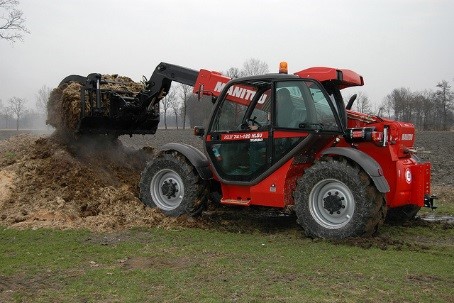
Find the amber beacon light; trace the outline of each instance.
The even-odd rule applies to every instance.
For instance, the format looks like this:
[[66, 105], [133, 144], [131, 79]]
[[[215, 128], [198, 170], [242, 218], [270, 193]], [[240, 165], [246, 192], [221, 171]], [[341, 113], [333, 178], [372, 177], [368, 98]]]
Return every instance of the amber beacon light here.
[[282, 74], [288, 74], [288, 66], [287, 62], [283, 61], [284, 62], [280, 62], [279, 67], [279, 73]]

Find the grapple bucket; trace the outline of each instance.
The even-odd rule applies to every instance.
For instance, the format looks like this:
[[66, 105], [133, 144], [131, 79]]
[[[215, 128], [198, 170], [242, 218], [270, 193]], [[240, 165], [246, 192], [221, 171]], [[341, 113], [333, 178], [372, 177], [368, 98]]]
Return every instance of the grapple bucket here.
[[124, 134], [155, 134], [159, 121], [159, 107], [157, 97], [155, 103], [143, 84], [137, 83], [126, 77], [120, 77], [116, 75], [109, 75], [91, 74], [86, 77], [75, 75], [68, 76], [61, 82], [55, 93], [60, 104], [55, 104], [59, 109], [56, 114], [61, 115], [56, 123], [49, 123], [58, 128], [64, 128], [79, 134], [104, 134], [118, 136]]

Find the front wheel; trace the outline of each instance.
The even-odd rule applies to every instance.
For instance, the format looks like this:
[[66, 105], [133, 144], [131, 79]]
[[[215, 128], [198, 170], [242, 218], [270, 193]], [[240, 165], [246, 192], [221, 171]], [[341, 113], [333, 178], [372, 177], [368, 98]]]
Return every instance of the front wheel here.
[[316, 237], [338, 239], [350, 237], [372, 235], [384, 221], [386, 210], [384, 195], [378, 191], [367, 174], [360, 168], [351, 166], [346, 162], [334, 161], [319, 161], [308, 169], [299, 180], [294, 193], [295, 203], [295, 211], [298, 218], [298, 222], [304, 229], [307, 235], [311, 237]]
[[192, 216], [200, 214], [206, 204], [207, 196], [206, 183], [201, 179], [196, 170], [186, 159], [184, 156], [175, 151], [167, 153], [164, 153], [148, 163], [141, 175], [140, 186], [140, 197], [143, 203], [151, 207], [157, 207], [164, 213], [169, 216], [179, 216], [185, 214]]

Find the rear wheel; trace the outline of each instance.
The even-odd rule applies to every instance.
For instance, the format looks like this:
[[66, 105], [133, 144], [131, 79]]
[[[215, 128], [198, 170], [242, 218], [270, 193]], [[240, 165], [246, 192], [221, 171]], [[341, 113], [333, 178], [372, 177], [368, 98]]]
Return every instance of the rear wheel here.
[[411, 220], [415, 219], [415, 218], [421, 207], [414, 205], [406, 205], [400, 207], [392, 208], [388, 209], [387, 215], [386, 219], [387, 223], [395, 224], [404, 223]]
[[311, 237], [332, 238], [341, 238], [373, 235], [384, 221], [386, 209], [384, 194], [378, 191], [367, 174], [360, 168], [349, 165], [346, 161], [342, 162], [329, 160], [317, 162], [305, 172], [299, 180], [294, 193], [295, 203], [295, 211], [298, 218], [298, 222], [304, 229], [307, 235]]
[[141, 175], [140, 186], [140, 197], [143, 203], [151, 207], [157, 207], [164, 213], [169, 216], [179, 216], [185, 214], [192, 216], [200, 214], [206, 204], [207, 198], [207, 187], [205, 182], [201, 179], [196, 170], [186, 159], [185, 157], [177, 152], [174, 151], [169, 153], [164, 153], [148, 163]]

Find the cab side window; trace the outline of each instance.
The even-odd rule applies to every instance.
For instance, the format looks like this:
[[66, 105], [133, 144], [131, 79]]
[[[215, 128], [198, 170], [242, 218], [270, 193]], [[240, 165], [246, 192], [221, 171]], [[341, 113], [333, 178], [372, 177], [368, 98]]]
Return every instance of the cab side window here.
[[279, 128], [299, 128], [299, 124], [305, 122], [305, 120], [307, 115], [305, 101], [303, 98], [303, 94], [301, 90], [301, 81], [287, 81], [285, 82], [280, 82], [276, 84], [275, 100], [276, 106], [276, 126]]
[[309, 87], [314, 104], [315, 108], [316, 115], [316, 119], [314, 119], [315, 123], [319, 124], [322, 129], [326, 131], [338, 131], [339, 127], [336, 121], [335, 116], [333, 113], [333, 109], [330, 106], [329, 102], [325, 96], [325, 95], [317, 85], [313, 85]]
[[224, 102], [222, 108], [218, 111], [216, 119], [214, 124], [213, 131], [228, 131], [237, 130], [239, 125], [241, 125], [243, 119], [247, 109], [247, 106], [240, 104], [232, 102]]

